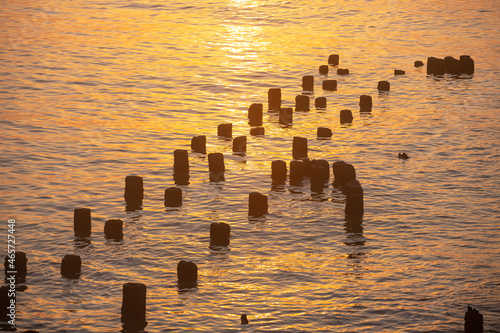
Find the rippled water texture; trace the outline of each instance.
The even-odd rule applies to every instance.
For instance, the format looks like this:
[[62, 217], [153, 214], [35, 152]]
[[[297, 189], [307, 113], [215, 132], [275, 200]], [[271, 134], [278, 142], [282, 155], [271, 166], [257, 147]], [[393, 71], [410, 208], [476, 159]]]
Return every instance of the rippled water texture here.
[[[33, 1], [5, 0], [0, 5], [0, 126], [1, 162], [2, 258], [7, 252], [7, 219], [16, 218], [16, 248], [28, 254], [27, 290], [18, 293], [17, 329], [45, 332], [119, 332], [123, 282], [141, 282], [147, 285], [147, 332], [189, 331], [457, 332], [463, 331], [463, 316], [469, 304], [485, 315], [485, 332], [500, 332], [499, 161], [500, 124], [499, 109], [500, 4], [496, 1], [420, 1], [398, 0], [348, 1], [305, 0], [291, 1], [224, 0], [174, 1]], [[292, 136], [307, 137], [310, 158], [353, 163], [365, 194], [365, 214], [361, 228], [344, 222], [344, 194], [330, 185], [321, 195], [311, 193], [308, 185], [271, 188], [271, 160], [291, 161]], [[315, 75], [315, 97], [326, 96], [327, 109], [295, 112], [293, 127], [279, 126], [276, 114], [264, 112], [265, 136], [250, 136], [246, 113], [251, 103], [267, 103], [268, 88], [281, 87], [284, 107], [293, 107], [304, 75]], [[164, 209], [163, 190], [173, 185], [173, 150], [189, 149], [192, 136], [206, 134], [208, 152], [224, 152], [226, 164], [225, 182], [209, 182], [207, 156], [190, 152], [191, 183], [182, 187], [185, 202], [180, 209]], [[427, 77], [425, 68], [413, 68], [414, 60], [468, 54], [475, 60], [475, 75], [458, 79]], [[123, 192], [125, 176], [133, 174], [144, 177], [145, 195], [143, 210], [126, 212]], [[93, 234], [86, 242], [73, 238], [73, 209], [80, 207], [92, 208]], [[199, 269], [198, 288], [180, 291], [177, 286], [176, 265], [182, 259], [195, 261]], [[217, 138], [217, 124], [233, 122], [233, 136], [248, 135], [247, 156], [232, 155], [230, 141]], [[231, 244], [227, 249], [209, 249], [209, 223], [225, 222], [231, 225]], [[60, 276], [60, 261], [65, 254], [79, 254], [83, 260], [82, 277], [73, 281]], [[269, 214], [259, 219], [248, 219], [248, 193], [258, 191], [269, 196]], [[103, 222], [114, 217], [124, 220], [124, 240], [116, 242], [104, 239]], [[350, 69], [349, 76], [338, 76], [332, 66], [327, 76], [317, 74], [332, 52], [340, 55], [340, 67]], [[361, 94], [373, 96], [373, 113], [360, 115], [358, 103]], [[355, 117], [351, 126], [339, 125], [339, 111], [351, 108]], [[316, 140], [316, 129], [321, 125], [333, 130], [332, 140]], [[322, 91], [321, 80], [338, 79], [337, 92]], [[390, 80], [391, 92], [378, 94], [377, 81]], [[246, 313], [251, 323], [241, 327], [239, 314]], [[404, 162], [396, 157], [403, 151], [412, 157]], [[393, 76], [394, 68], [407, 71], [405, 76]]]

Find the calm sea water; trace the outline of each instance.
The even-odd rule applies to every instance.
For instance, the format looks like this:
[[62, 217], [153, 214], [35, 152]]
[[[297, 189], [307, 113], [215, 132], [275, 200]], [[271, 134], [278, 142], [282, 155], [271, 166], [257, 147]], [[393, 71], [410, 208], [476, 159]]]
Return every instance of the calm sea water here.
[[[500, 4], [495, 0], [463, 1], [356, 0], [352, 1], [301, 0], [97, 1], [3, 1], [0, 5], [0, 124], [1, 164], [2, 258], [7, 252], [7, 219], [16, 218], [16, 245], [28, 255], [27, 290], [18, 294], [17, 329], [45, 332], [120, 332], [120, 312], [123, 282], [141, 282], [147, 285], [147, 332], [189, 331], [214, 332], [236, 331], [407, 332], [461, 332], [466, 305], [474, 305], [485, 317], [485, 332], [500, 332], [500, 253], [499, 232], [500, 54]], [[309, 158], [352, 162], [365, 192], [365, 212], [362, 228], [352, 229], [344, 223], [344, 195], [330, 185], [321, 195], [312, 194], [308, 186], [271, 188], [270, 161], [281, 159], [290, 162], [293, 135], [309, 138]], [[246, 111], [251, 103], [267, 103], [267, 89], [282, 87], [283, 105], [293, 107], [304, 75], [315, 75], [315, 97], [326, 96], [327, 109], [295, 113], [293, 127], [280, 127], [275, 114], [264, 114], [265, 137], [250, 137]], [[162, 192], [173, 184], [173, 150], [188, 149], [192, 136], [206, 134], [208, 151], [225, 153], [226, 180], [217, 184], [209, 182], [207, 157], [190, 152], [191, 184], [182, 187], [185, 204], [179, 209], [164, 209]], [[468, 54], [475, 60], [476, 74], [463, 79], [427, 77], [425, 68], [413, 68], [414, 60]], [[132, 174], [144, 177], [146, 195], [142, 211], [126, 211], [123, 198], [124, 178]], [[199, 267], [198, 288], [179, 292], [175, 267], [180, 259], [193, 260]], [[92, 208], [93, 232], [88, 242], [76, 240], [73, 234], [73, 209], [80, 207]], [[216, 137], [217, 124], [232, 121], [234, 136], [248, 135], [248, 151], [245, 157], [231, 155], [231, 142]], [[229, 222], [233, 231], [228, 249], [209, 249], [209, 225], [213, 222]], [[271, 213], [260, 219], [247, 218], [248, 194], [254, 190], [268, 195]], [[60, 276], [60, 261], [65, 254], [79, 254], [83, 261], [82, 277], [73, 281]], [[110, 218], [124, 219], [124, 240], [118, 243], [104, 239], [103, 223]], [[318, 70], [333, 52], [340, 55], [340, 67], [350, 69], [349, 76], [319, 75]], [[372, 95], [374, 104], [372, 114], [359, 114], [359, 95]], [[339, 110], [351, 109], [355, 117], [352, 126], [339, 126]], [[328, 93], [320, 88], [322, 79], [338, 79], [338, 91]], [[333, 140], [316, 140], [317, 126], [331, 127]], [[377, 81], [389, 80], [391, 92], [378, 94]], [[240, 326], [239, 314], [246, 313], [251, 324]], [[396, 156], [403, 151], [412, 157], [403, 163]], [[394, 69], [406, 70], [405, 76], [393, 76]]]

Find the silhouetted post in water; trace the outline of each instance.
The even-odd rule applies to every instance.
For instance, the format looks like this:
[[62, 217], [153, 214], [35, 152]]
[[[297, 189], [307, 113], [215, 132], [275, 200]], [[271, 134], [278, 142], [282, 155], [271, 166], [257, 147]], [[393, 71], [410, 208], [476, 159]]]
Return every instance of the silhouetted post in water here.
[[260, 103], [255, 103], [251, 104], [248, 110], [248, 114], [249, 124], [251, 126], [261, 126], [263, 123], [262, 119], [263, 115], [263, 105]]
[[250, 323], [249, 322], [247, 318], [247, 315], [246, 314], [242, 314], [240, 320], [241, 318], [241, 325], [245, 325]]
[[312, 162], [309, 158], [305, 157], [303, 158], [301, 158], [301, 160], [303, 163], [303, 173], [304, 177], [310, 177], [311, 175], [311, 170]]
[[144, 193], [143, 184], [143, 178], [138, 176], [126, 176], [125, 183], [125, 192], [124, 196], [127, 206], [134, 208], [138, 208], [142, 206], [143, 200], [143, 191]]
[[195, 263], [189, 261], [181, 260], [177, 266], [177, 271], [178, 281], [179, 287], [184, 288], [184, 287], [188, 288], [195, 287], [197, 282], [198, 273], [198, 269]]
[[339, 55], [337, 54], [331, 54], [328, 59], [328, 63], [331, 65], [336, 66], [334, 65], [339, 65]]
[[423, 67], [424, 65], [425, 64], [421, 61], [415, 61], [414, 63], [414, 67]]
[[293, 137], [293, 146], [292, 153], [293, 159], [297, 160], [303, 158], [303, 157], [307, 157], [308, 153], [307, 138], [299, 137], [295, 136], [297, 137]]
[[281, 108], [279, 111], [279, 123], [285, 125], [292, 125], [293, 123], [293, 109], [291, 108]]
[[340, 113], [340, 123], [343, 124], [348, 123], [352, 123], [353, 121], [353, 116], [351, 110], [347, 110], [347, 109], [345, 110], [341, 110]]
[[174, 151], [174, 167], [173, 165], [174, 173], [174, 182], [179, 185], [188, 185], [190, 176], [189, 175], [189, 166], [188, 151], [186, 150], [178, 149]]
[[387, 81], [379, 81], [378, 84], [377, 89], [380, 91], [390, 91], [390, 83]]
[[141, 283], [125, 283], [123, 286], [123, 294], [121, 312], [121, 322], [124, 323], [124, 327], [137, 330], [142, 330], [147, 326], [146, 317], [146, 298], [147, 286]]
[[106, 222], [104, 228], [105, 237], [109, 239], [118, 240], [116, 241], [123, 239], [123, 221], [119, 219], [111, 219], [107, 221]]
[[326, 108], [327, 104], [327, 100], [326, 97], [319, 97], [315, 99], [315, 107], [318, 108]]
[[437, 75], [441, 76], [445, 74], [445, 63], [444, 59], [441, 59], [433, 57], [428, 57], [427, 62], [427, 74], [430, 75]]
[[411, 158], [405, 153], [399, 153], [398, 156], [399, 159], [403, 159], [405, 160]]
[[468, 55], [462, 55], [461, 54], [460, 59], [461, 72], [470, 75], [474, 73], [474, 62], [472, 58]]
[[321, 65], [319, 68], [319, 74], [325, 75], [328, 74], [329, 70], [329, 69], [328, 65]]
[[372, 97], [368, 95], [361, 95], [360, 98], [359, 104], [360, 108], [360, 112], [371, 112], [372, 110]]
[[339, 162], [334, 162], [332, 165], [332, 169], [334, 176], [334, 184], [333, 182], [334, 187], [341, 188], [347, 184], [350, 180], [355, 179], [356, 179], [356, 173], [354, 167], [350, 164], [348, 164], [343, 161], [337, 161]]
[[75, 208], [74, 211], [74, 233], [76, 237], [87, 237], [91, 235], [91, 210], [87, 208]]
[[164, 203], [165, 207], [181, 207], [182, 205], [182, 189], [177, 187], [170, 187], [166, 189], [165, 188], [164, 197]]
[[191, 147], [192, 151], [197, 152], [202, 154], [206, 154], [206, 136], [204, 135], [200, 135], [198, 136], [194, 136], [191, 141]]
[[254, 136], [265, 135], [265, 129], [262, 127], [258, 127], [256, 128], [252, 128], [250, 131], [250, 135]]
[[325, 184], [325, 177], [324, 166], [320, 164], [312, 164], [311, 167], [311, 175], [310, 190], [313, 192], [319, 193], [323, 192], [323, 191]]
[[302, 185], [302, 183], [304, 176], [304, 165], [303, 161], [297, 160], [295, 160], [290, 162], [290, 185], [294, 186], [298, 186]]
[[228, 246], [230, 243], [230, 228], [229, 224], [222, 222], [216, 223], [218, 222], [215, 222], [210, 224], [210, 244], [214, 246]]
[[276, 112], [280, 110], [281, 108], [281, 88], [270, 88], [268, 92], [268, 109]]
[[222, 153], [210, 153], [208, 155], [209, 171], [209, 175], [210, 181], [216, 182], [225, 180], [224, 179], [224, 174], [225, 168], [224, 161], [224, 157]]
[[328, 161], [321, 159], [317, 160], [312, 160], [311, 163], [311, 178], [313, 174], [312, 167], [314, 165], [319, 165], [323, 167], [323, 177], [325, 182], [327, 182], [329, 180], [330, 176], [330, 166]]
[[331, 138], [332, 136], [332, 132], [330, 128], [322, 127], [318, 127], [317, 130], [317, 138]]
[[470, 306], [469, 305], [466, 314], [465, 312], [464, 321], [465, 319], [464, 328], [464, 333], [482, 333], [483, 331], [483, 315], [479, 313], [480, 312], [476, 309], [475, 309]]
[[313, 91], [314, 89], [314, 76], [310, 75], [307, 75], [302, 77], [302, 85], [303, 91]]
[[72, 279], [76, 279], [80, 275], [82, 262], [80, 256], [71, 254], [66, 254], [63, 258], [61, 264], [61, 273], [64, 277]]
[[394, 75], [405, 75], [405, 71], [403, 70], [396, 69], [395, 71], [394, 69]]
[[[26, 253], [21, 251], [16, 251], [12, 254], [6, 255], [4, 263], [5, 275], [6, 280], [9, 276], [15, 275], [15, 283], [24, 282], [26, 278], [27, 272], [27, 260]], [[15, 271], [17, 273], [11, 273]]]
[[454, 75], [460, 75], [461, 73], [461, 64], [460, 60], [453, 58], [455, 57], [450, 56], [446, 56], [444, 59], [445, 65], [445, 69], [446, 73]]
[[287, 176], [287, 169], [286, 162], [285, 162], [281, 160], [276, 160], [271, 162], [271, 173], [272, 183], [275, 184], [283, 184], [286, 182]]
[[362, 217], [364, 212], [363, 191], [362, 187], [359, 182], [355, 179], [351, 179], [345, 186], [346, 200], [345, 213], [347, 220], [358, 219]]
[[235, 138], [234, 137], [232, 146], [233, 154], [245, 155], [245, 154], [247, 150], [247, 140], [246, 136], [239, 136]]
[[267, 196], [264, 195], [257, 192], [251, 192], [249, 195], [249, 207], [248, 214], [249, 216], [258, 217], [268, 213], [268, 200]]
[[222, 124], [219, 124], [218, 126], [217, 135], [220, 137], [231, 138], [232, 136], [232, 123], [226, 123]]
[[325, 80], [322, 82], [322, 86], [323, 90], [327, 90], [332, 91], [337, 90], [337, 81], [335, 80]]
[[296, 102], [295, 111], [308, 111], [310, 110], [309, 103], [310, 105], [310, 100], [309, 96], [301, 95], [297, 95], [295, 99]]
[[337, 75], [347, 75], [349, 74], [349, 70], [347, 69], [340, 68], [338, 69], [337, 70]]

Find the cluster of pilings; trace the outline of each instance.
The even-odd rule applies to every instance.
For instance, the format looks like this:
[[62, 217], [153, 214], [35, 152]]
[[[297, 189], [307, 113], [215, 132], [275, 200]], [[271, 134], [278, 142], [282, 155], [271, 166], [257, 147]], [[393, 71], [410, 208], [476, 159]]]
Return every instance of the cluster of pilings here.
[[[273, 187], [283, 185], [288, 181], [290, 186], [303, 186], [305, 178], [309, 178], [311, 192], [320, 193], [330, 184], [330, 163], [322, 159], [308, 159], [308, 138], [295, 136], [292, 142], [292, 158], [288, 165], [284, 160], [274, 160], [271, 164], [271, 178]], [[335, 161], [331, 166], [334, 179], [332, 183], [333, 187], [338, 188], [345, 194], [345, 218], [349, 223], [361, 224], [364, 212], [363, 189], [357, 178], [354, 166], [343, 161]], [[139, 283], [124, 283], [123, 288], [121, 319], [125, 331], [137, 331], [146, 328], [146, 285]], [[12, 257], [5, 257], [5, 281], [12, 287], [0, 286], [0, 321], [8, 321], [9, 292], [14, 285], [16, 290], [23, 290], [19, 284], [26, 282], [27, 268], [27, 258], [24, 252], [16, 251], [14, 255], [15, 265], [11, 263]], [[429, 57], [427, 64], [427, 74], [442, 75], [448, 73], [453, 75], [474, 74], [474, 61], [468, 56], [461, 56], [459, 60], [452, 57], [441, 59]], [[127, 210], [134, 211], [142, 208], [144, 197], [144, 182], [141, 176], [130, 175], [125, 178], [125, 186], [124, 197]], [[280, 88], [269, 88], [268, 93], [268, 112], [278, 112], [280, 125], [293, 125], [293, 107], [282, 107], [282, 92]], [[189, 185], [190, 174], [189, 161], [189, 151], [177, 148], [174, 152], [173, 178], [176, 185]], [[177, 265], [177, 280], [180, 289], [197, 287], [198, 273], [198, 266], [192, 261], [180, 260]], [[73, 219], [73, 228], [75, 236], [81, 239], [92, 236], [91, 210], [87, 208], [75, 208]], [[230, 243], [231, 228], [229, 224], [221, 222], [210, 223], [210, 247], [227, 247]], [[232, 122], [218, 125], [217, 136], [232, 140], [233, 154], [245, 155], [247, 151], [247, 140], [245, 135], [232, 138]], [[69, 279], [78, 279], [82, 273], [82, 261], [79, 255], [67, 254], [62, 258], [60, 270], [62, 276]], [[260, 217], [269, 213], [269, 205], [267, 196], [258, 192], [250, 192], [248, 198], [248, 217]], [[225, 166], [223, 153], [214, 152], [208, 154], [209, 180], [213, 182], [224, 181]], [[263, 103], [252, 103], [248, 110], [248, 119], [251, 135], [264, 135], [263, 120]], [[295, 111], [310, 111], [310, 95], [314, 90], [314, 76], [308, 75], [302, 78], [303, 93], [295, 97]], [[103, 231], [106, 239], [118, 241], [123, 240], [123, 221], [119, 219], [110, 219], [105, 222]], [[483, 316], [476, 310], [469, 306], [465, 316], [465, 332], [482, 332]], [[164, 207], [182, 207], [182, 188], [174, 186], [164, 189]], [[202, 154], [207, 154], [205, 134], [191, 138], [191, 151]], [[339, 55], [333, 54], [328, 57], [328, 65], [320, 65], [319, 75], [327, 75], [331, 66], [339, 66]], [[372, 112], [372, 96], [362, 94], [359, 99], [360, 112]], [[340, 111], [340, 124], [352, 123], [353, 117], [351, 110], [345, 109]], [[337, 80], [325, 79], [321, 82], [324, 91], [337, 91]], [[316, 135], [318, 139], [330, 138], [333, 134], [330, 128], [318, 127]], [[316, 108], [325, 109], [327, 102], [326, 97], [317, 97], [314, 103]], [[379, 81], [377, 87], [380, 92], [390, 92], [390, 83], [386, 81]], [[337, 68], [337, 75], [349, 75], [349, 69]], [[247, 317], [244, 313], [241, 317], [241, 324], [248, 324]], [[404, 75], [405, 71], [396, 69], [393, 75]], [[420, 67], [424, 65], [421, 61], [415, 61], [415, 67]], [[11, 271], [16, 271], [14, 279], [9, 279]]]

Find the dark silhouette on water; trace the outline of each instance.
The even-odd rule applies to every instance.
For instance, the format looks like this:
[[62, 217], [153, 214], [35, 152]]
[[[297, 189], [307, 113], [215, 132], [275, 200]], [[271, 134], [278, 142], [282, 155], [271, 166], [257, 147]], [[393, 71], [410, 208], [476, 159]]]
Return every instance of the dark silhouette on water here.
[[225, 124], [220, 124], [218, 125], [217, 134], [219, 137], [228, 138], [232, 138], [232, 123], [223, 123]]
[[211, 182], [217, 182], [224, 181], [224, 174], [225, 170], [224, 157], [222, 153], [209, 153], [208, 155], [209, 173], [209, 178]]
[[273, 186], [285, 184], [287, 177], [287, 169], [286, 162], [285, 162], [281, 160], [275, 160], [277, 161], [272, 161], [271, 166], [271, 177]]
[[331, 138], [332, 136], [332, 131], [330, 128], [322, 127], [318, 127], [317, 130], [317, 137], [318, 139], [322, 139]]
[[74, 211], [74, 233], [76, 237], [89, 237], [91, 234], [91, 210], [87, 208], [75, 208]]
[[190, 288], [194, 288], [197, 286], [198, 270], [197, 266], [194, 262], [182, 260], [178, 262], [177, 268], [178, 284], [180, 289]]
[[337, 80], [324, 80], [322, 83], [322, 89], [325, 90], [333, 91], [337, 90]]
[[290, 162], [290, 185], [293, 186], [301, 186], [304, 176], [304, 162], [300, 160], [294, 160]]
[[191, 141], [191, 147], [192, 151], [197, 152], [202, 154], [206, 154], [206, 136], [204, 135], [200, 135], [198, 136], [194, 136]]
[[328, 64], [332, 65], [333, 66], [339, 65], [339, 55], [337, 54], [331, 54], [328, 59]]
[[337, 75], [348, 75], [349, 73], [349, 69], [348, 69], [341, 68], [337, 69]]
[[246, 314], [242, 314], [241, 317], [241, 325], [245, 325], [250, 323], [249, 322]]
[[326, 108], [327, 106], [327, 101], [326, 97], [317, 97], [315, 100], [315, 107], [318, 108]]
[[[5, 278], [5, 282], [7, 283], [11, 282], [6, 279], [10, 278], [13, 274], [15, 277], [15, 284], [25, 282], [27, 274], [27, 262], [28, 260], [25, 252], [19, 251], [14, 251], [13, 258], [9, 257], [9, 253], [5, 258], [4, 262]], [[7, 272], [17, 272], [15, 273], [9, 273]]]
[[464, 333], [482, 333], [483, 331], [483, 315], [479, 313], [478, 309], [473, 308], [469, 305], [465, 314], [464, 319], [465, 320], [464, 327]]
[[390, 83], [387, 81], [379, 81], [378, 84], [377, 89], [381, 92], [386, 92], [390, 91]]
[[250, 131], [250, 135], [255, 136], [261, 136], [265, 135], [265, 129], [262, 127], [258, 127], [256, 128], [252, 128]]
[[414, 62], [414, 67], [418, 67], [416, 68], [424, 66], [424, 63], [421, 61], [418, 60]]
[[125, 180], [125, 192], [124, 196], [127, 206], [127, 210], [138, 210], [142, 207], [144, 194], [143, 178], [139, 176], [127, 176]]
[[125, 283], [123, 286], [123, 294], [121, 310], [121, 321], [126, 332], [127, 331], [138, 331], [142, 330], [147, 326], [146, 317], [146, 296], [147, 286], [141, 283]]
[[104, 228], [104, 232], [105, 236], [107, 239], [111, 239], [117, 241], [119, 241], [123, 239], [123, 221], [119, 219], [110, 219], [106, 221]]
[[310, 109], [310, 100], [309, 96], [303, 95], [297, 95], [295, 98], [295, 111], [309, 111]]
[[164, 203], [165, 207], [181, 207], [182, 205], [182, 189], [177, 187], [170, 187], [166, 189], [165, 188], [164, 197]]
[[334, 179], [333, 186], [337, 188], [342, 188], [351, 180], [356, 179], [356, 173], [354, 167], [350, 164], [348, 164], [343, 161], [339, 161], [332, 164], [332, 170], [334, 175]]
[[342, 124], [351, 123], [353, 122], [353, 118], [352, 111], [347, 109], [340, 111], [340, 123]]
[[319, 74], [324, 75], [328, 74], [329, 70], [329, 69], [328, 65], [321, 65], [319, 68]]
[[259, 103], [255, 103], [251, 104], [248, 110], [248, 114], [249, 124], [251, 126], [261, 126], [263, 123], [262, 119], [263, 115], [263, 104]]
[[251, 192], [249, 195], [248, 211], [248, 215], [252, 217], [258, 217], [263, 215], [268, 214], [268, 197], [258, 192]]
[[395, 77], [397, 75], [405, 75], [405, 71], [404, 70], [396, 69], [395, 71], [394, 69], [394, 73]]
[[173, 166], [174, 172], [173, 176], [175, 184], [180, 185], [188, 185], [190, 176], [189, 175], [189, 164], [188, 151], [183, 149], [178, 149], [174, 151], [174, 164]]
[[281, 88], [270, 88], [268, 92], [268, 110], [271, 111], [278, 112], [281, 108]]
[[230, 225], [226, 223], [222, 222], [216, 223], [218, 222], [215, 222], [210, 224], [210, 245], [213, 246], [228, 246], [230, 243]]
[[406, 160], [410, 158], [406, 153], [399, 153], [398, 156], [399, 160], [400, 159]]
[[310, 75], [307, 75], [302, 77], [302, 87], [303, 91], [305, 91], [312, 92], [314, 89], [314, 76]]
[[346, 194], [346, 199], [345, 212], [346, 220], [351, 221], [361, 220], [364, 213], [363, 189], [360, 183], [356, 179], [352, 179], [344, 186], [344, 191]]
[[293, 108], [281, 108], [279, 111], [279, 123], [283, 125], [290, 126], [293, 124]]
[[61, 265], [61, 274], [65, 277], [71, 279], [77, 279], [81, 274], [81, 270], [82, 262], [80, 256], [71, 254], [66, 254], [62, 260]]
[[371, 112], [372, 110], [372, 97], [368, 95], [361, 95], [360, 98], [359, 104], [360, 108], [360, 112]]
[[296, 137], [293, 137], [292, 151], [292, 155], [293, 159], [297, 160], [308, 156], [308, 151], [307, 138], [300, 137], [294, 136]]

